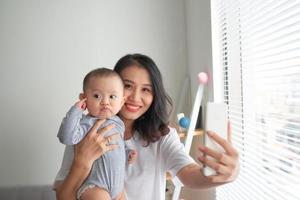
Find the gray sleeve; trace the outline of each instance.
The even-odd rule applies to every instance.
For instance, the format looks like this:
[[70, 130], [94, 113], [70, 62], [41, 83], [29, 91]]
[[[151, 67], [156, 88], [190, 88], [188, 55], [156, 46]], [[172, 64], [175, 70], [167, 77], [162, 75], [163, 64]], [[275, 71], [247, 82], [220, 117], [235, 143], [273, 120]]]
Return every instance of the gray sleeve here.
[[[107, 125], [111, 123], [113, 123], [115, 126], [113, 130], [113, 133], [117, 133], [116, 132], [120, 134], [122, 140], [124, 140], [124, 138], [125, 126], [123, 122], [118, 116], [113, 116], [115, 117], [110, 118], [107, 123]], [[124, 142], [125, 153], [126, 157], [126, 161], [128, 161], [129, 155], [129, 154], [133, 149], [133, 148], [129, 146]]]
[[106, 136], [110, 135], [114, 133], [118, 133], [120, 134], [122, 139], [124, 139], [124, 136], [125, 126], [122, 120], [117, 116], [114, 116], [108, 119], [104, 123], [101, 127], [101, 128], [106, 126], [110, 124], [114, 124], [115, 126], [112, 130], [110, 134], [106, 135], [104, 136]]
[[85, 135], [87, 131], [82, 125], [81, 127], [80, 120], [81, 120], [83, 115], [83, 111], [75, 106], [72, 106], [64, 118], [59, 129], [57, 136], [58, 137], [60, 142], [66, 145], [73, 145], [78, 143]]

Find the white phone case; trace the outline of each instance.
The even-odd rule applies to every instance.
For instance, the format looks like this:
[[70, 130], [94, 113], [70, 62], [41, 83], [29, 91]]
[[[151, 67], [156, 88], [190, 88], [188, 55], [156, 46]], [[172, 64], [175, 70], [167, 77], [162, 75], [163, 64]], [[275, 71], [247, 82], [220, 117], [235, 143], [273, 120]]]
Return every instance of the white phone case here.
[[[227, 105], [223, 103], [218, 103], [208, 102], [207, 104], [206, 111], [206, 115], [205, 130], [207, 131], [209, 130], [214, 132], [220, 136], [225, 139], [227, 139], [227, 124], [228, 118], [227, 109]], [[205, 133], [204, 144], [208, 147], [219, 152], [224, 152], [224, 149], [218, 144], [213, 140]], [[216, 173], [213, 169], [212, 169], [206, 166], [205, 165], [204, 171], [204, 175], [208, 176], [217, 174]], [[212, 157], [208, 156], [206, 157], [209, 159], [213, 159]]]

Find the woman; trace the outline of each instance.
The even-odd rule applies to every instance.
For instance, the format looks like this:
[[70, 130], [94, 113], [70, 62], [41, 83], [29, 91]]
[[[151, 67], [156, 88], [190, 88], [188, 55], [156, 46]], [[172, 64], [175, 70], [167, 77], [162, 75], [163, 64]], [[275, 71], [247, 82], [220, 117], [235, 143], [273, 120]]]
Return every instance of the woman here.
[[[139, 153], [137, 161], [126, 169], [125, 191], [129, 200], [163, 200], [165, 197], [165, 175], [167, 170], [174, 176], [176, 175], [186, 187], [197, 189], [207, 188], [217, 186], [234, 180], [238, 173], [239, 164], [237, 151], [230, 145], [230, 127], [228, 127], [229, 143], [216, 135], [218, 134], [210, 133], [209, 135], [224, 148], [225, 153], [219, 153], [200, 145], [199, 150], [203, 153], [214, 157], [216, 161], [208, 160], [201, 156], [198, 158], [200, 162], [211, 167], [217, 171], [217, 175], [206, 177], [203, 174], [201, 166], [196, 163], [187, 155], [175, 129], [168, 127], [168, 112], [172, 103], [163, 86], [161, 74], [152, 59], [144, 55], [137, 54], [123, 56], [117, 63], [114, 70], [119, 73], [124, 82], [124, 92], [127, 99], [119, 114], [125, 125], [125, 142]], [[87, 176], [95, 159], [103, 154], [107, 151], [112, 150], [117, 147], [114, 145], [106, 145], [109, 141], [116, 140], [117, 134], [106, 138], [103, 137], [104, 133], [113, 127], [109, 126], [98, 130], [103, 121], [98, 121], [83, 140], [75, 147], [75, 154], [71, 169], [65, 180], [57, 187], [56, 191], [58, 199], [75, 199], [76, 192]]]

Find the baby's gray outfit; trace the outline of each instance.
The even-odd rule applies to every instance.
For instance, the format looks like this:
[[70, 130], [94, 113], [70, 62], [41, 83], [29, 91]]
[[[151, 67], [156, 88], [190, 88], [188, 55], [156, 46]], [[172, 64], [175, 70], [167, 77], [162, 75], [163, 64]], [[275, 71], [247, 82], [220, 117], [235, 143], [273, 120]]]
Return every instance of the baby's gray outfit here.
[[[106, 189], [109, 192], [112, 199], [116, 198], [122, 191], [124, 187], [125, 170], [126, 156], [124, 142], [124, 124], [120, 118], [116, 116], [111, 117], [113, 118], [108, 119], [102, 124], [100, 128], [104, 127], [110, 124], [114, 124], [116, 126], [103, 136], [106, 137], [116, 133], [118, 133], [122, 136], [115, 142], [119, 147], [111, 151], [108, 151], [94, 162], [91, 171], [89, 175], [79, 190], [77, 195], [78, 199], [86, 189], [91, 188], [95, 186]], [[83, 114], [83, 111], [75, 106], [73, 106], [68, 112], [61, 125], [58, 133], [58, 137], [61, 143], [68, 145], [74, 145], [81, 141], [90, 129], [98, 119], [94, 117], [87, 115]], [[69, 156], [74, 157], [73, 152], [67, 151], [68, 146], [66, 149], [62, 165], [63, 169], [65, 158], [70, 159]]]

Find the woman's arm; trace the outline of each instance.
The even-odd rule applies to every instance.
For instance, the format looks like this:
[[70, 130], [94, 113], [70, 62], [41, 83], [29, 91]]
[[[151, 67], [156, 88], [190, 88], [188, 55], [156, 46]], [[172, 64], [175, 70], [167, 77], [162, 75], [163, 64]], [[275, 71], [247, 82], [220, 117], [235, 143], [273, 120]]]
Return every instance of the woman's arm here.
[[215, 161], [207, 159], [202, 155], [197, 159], [202, 163], [214, 169], [217, 173], [216, 175], [208, 176], [207, 177], [203, 175], [203, 169], [200, 165], [196, 164], [191, 164], [182, 168], [177, 174], [178, 177], [185, 186], [196, 189], [201, 189], [213, 187], [227, 183], [235, 180], [239, 172], [239, 156], [237, 150], [232, 147], [231, 142], [231, 132], [230, 123], [228, 123], [228, 141], [218, 136], [217, 134], [209, 132], [209, 136], [223, 147], [225, 151], [224, 153], [220, 153], [213, 150], [209, 148], [202, 146], [199, 147], [199, 150], [203, 152], [203, 154], [208, 155], [216, 159]]
[[73, 162], [69, 172], [65, 179], [56, 187], [56, 195], [58, 200], [76, 200], [76, 192], [82, 184], [88, 175], [92, 166], [93, 162], [107, 151], [115, 149], [119, 145], [113, 144], [109, 144], [109, 141], [115, 141], [120, 138], [118, 133], [112, 135], [105, 138], [103, 136], [107, 131], [111, 130], [115, 125], [111, 124], [99, 130], [98, 130], [102, 123], [103, 124], [105, 120], [98, 120], [94, 125], [87, 134], [82, 141], [75, 146], [75, 149]]
[[205, 189], [213, 187], [220, 185], [216, 183], [212, 183], [209, 179], [209, 178], [203, 175], [202, 168], [199, 164], [197, 164], [193, 163], [195, 164], [190, 164], [186, 166], [179, 171], [176, 176], [178, 177], [183, 184], [185, 186], [191, 189]]
[[85, 164], [87, 163], [83, 163], [83, 165], [82, 165], [78, 162], [74, 160], [71, 167], [70, 171], [66, 177], [63, 181], [56, 185], [56, 196], [57, 200], [75, 200], [76, 198], [76, 192], [79, 188], [87, 176], [91, 168], [92, 167]]

